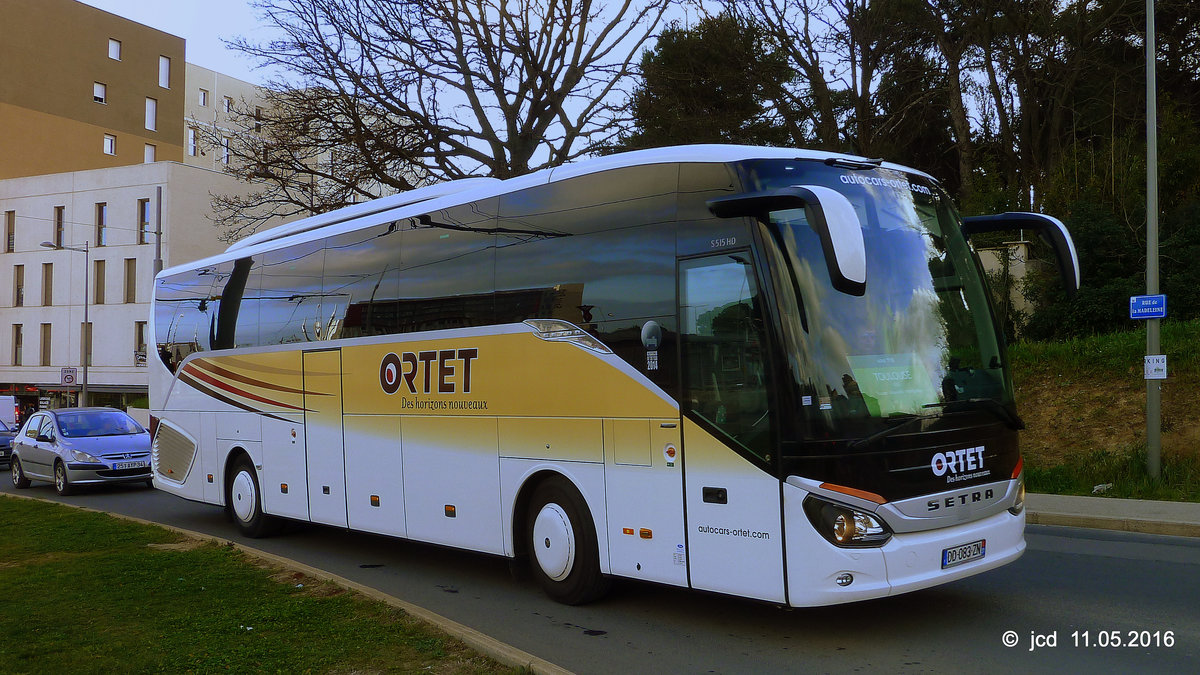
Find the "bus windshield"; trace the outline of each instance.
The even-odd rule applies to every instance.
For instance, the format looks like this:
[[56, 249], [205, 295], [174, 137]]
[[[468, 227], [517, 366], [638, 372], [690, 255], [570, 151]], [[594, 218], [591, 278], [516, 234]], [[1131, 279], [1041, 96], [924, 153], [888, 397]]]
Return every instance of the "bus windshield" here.
[[787, 368], [794, 382], [796, 398], [810, 438], [863, 438], [895, 425], [895, 420], [938, 414], [957, 408], [983, 408], [1013, 421], [1011, 382], [1007, 372], [1002, 338], [996, 332], [981, 267], [960, 229], [958, 217], [944, 192], [934, 183], [920, 176], [879, 168], [842, 168], [815, 161], [761, 161], [746, 164], [743, 169], [748, 189], [762, 190], [793, 185], [817, 185], [833, 188], [848, 198], [862, 223], [867, 260], [866, 293], [860, 298], [833, 290], [818, 236], [807, 221], [804, 209], [776, 211], [761, 225], [775, 279]]

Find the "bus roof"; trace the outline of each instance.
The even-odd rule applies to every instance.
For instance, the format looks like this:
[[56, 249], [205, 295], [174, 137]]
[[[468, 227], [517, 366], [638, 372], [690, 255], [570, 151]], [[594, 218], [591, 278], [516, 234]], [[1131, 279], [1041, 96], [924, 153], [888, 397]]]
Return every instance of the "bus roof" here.
[[[496, 196], [539, 185], [618, 168], [668, 163], [729, 163], [753, 159], [795, 159], [868, 161], [863, 158], [847, 154], [803, 149], [719, 144], [696, 144], [632, 151], [578, 161], [505, 180], [481, 177], [462, 179], [428, 186], [319, 214], [253, 234], [230, 245], [225, 252], [163, 270], [158, 276], [169, 275], [186, 269], [215, 264], [275, 248], [272, 242], [307, 233], [316, 238], [424, 214], [429, 211]], [[923, 172], [884, 161], [882, 167], [932, 178]], [[309, 237], [296, 237], [297, 243]]]

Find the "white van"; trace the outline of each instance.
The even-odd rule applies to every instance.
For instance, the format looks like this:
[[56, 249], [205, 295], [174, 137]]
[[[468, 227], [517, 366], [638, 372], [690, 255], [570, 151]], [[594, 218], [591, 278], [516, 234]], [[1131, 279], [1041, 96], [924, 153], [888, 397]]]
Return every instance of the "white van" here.
[[9, 428], [14, 427], [16, 422], [16, 401], [15, 396], [7, 395], [5, 396], [0, 396], [0, 422], [2, 422]]

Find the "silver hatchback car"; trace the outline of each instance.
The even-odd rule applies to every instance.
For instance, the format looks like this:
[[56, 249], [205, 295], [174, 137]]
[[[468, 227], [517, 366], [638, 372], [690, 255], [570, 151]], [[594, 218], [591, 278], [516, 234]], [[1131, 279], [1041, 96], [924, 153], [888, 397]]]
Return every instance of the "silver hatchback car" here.
[[113, 408], [62, 408], [36, 412], [18, 431], [12, 445], [11, 474], [13, 485], [18, 488], [29, 487], [31, 479], [51, 481], [60, 495], [69, 494], [74, 486], [105, 483], [143, 482], [152, 487], [149, 432], [124, 412]]

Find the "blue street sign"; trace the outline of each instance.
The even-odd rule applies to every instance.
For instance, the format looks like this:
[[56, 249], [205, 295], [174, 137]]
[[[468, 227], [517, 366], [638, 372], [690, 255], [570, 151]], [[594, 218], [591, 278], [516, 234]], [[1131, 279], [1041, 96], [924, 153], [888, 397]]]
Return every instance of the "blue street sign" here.
[[1165, 294], [1151, 295], [1131, 296], [1130, 301], [1130, 319], [1161, 319], [1166, 317], [1167, 311], [1167, 298]]

